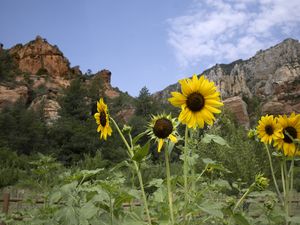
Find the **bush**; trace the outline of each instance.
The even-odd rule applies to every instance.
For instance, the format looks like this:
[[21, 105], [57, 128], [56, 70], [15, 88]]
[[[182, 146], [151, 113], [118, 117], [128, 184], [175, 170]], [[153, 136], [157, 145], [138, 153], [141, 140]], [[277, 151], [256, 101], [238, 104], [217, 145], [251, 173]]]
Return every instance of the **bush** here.
[[261, 144], [249, 139], [247, 136], [247, 131], [242, 127], [236, 125], [229, 113], [223, 113], [220, 117], [218, 123], [213, 128], [208, 131], [209, 134], [215, 134], [220, 136], [224, 138], [228, 143], [230, 147], [225, 147], [214, 143], [206, 144], [199, 143], [198, 150], [199, 154], [201, 158], [210, 158], [219, 162], [223, 164], [232, 173], [225, 173], [223, 174], [226, 179], [231, 182], [235, 180], [240, 179], [248, 184], [250, 184], [255, 176], [258, 172], [262, 172], [267, 175], [270, 174], [269, 170], [269, 166], [266, 154], [264, 148]]
[[18, 156], [17, 153], [8, 148], [3, 147], [1, 148], [0, 149], [0, 188], [16, 184], [23, 175], [28, 168], [28, 165], [24, 156]]

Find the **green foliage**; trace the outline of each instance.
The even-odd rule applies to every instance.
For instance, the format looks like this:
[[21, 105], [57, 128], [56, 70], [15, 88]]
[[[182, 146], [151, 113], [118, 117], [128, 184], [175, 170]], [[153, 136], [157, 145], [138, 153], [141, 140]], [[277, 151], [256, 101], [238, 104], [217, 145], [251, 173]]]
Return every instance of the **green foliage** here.
[[0, 188], [16, 184], [23, 175], [28, 168], [28, 166], [26, 162], [26, 158], [23, 156], [19, 156], [13, 151], [7, 148], [1, 146], [0, 151]]
[[8, 225], [13, 224], [19, 225], [24, 224], [48, 224], [67, 225], [71, 224], [78, 225], [101, 224], [105, 225], [112, 224], [143, 224], [143, 216], [141, 210], [134, 210], [126, 211], [123, 207], [123, 203], [128, 203], [138, 198], [140, 193], [136, 190], [124, 188], [124, 177], [119, 173], [111, 173], [111, 175], [102, 180], [96, 180], [96, 175], [100, 173], [103, 169], [98, 169], [96, 170], [84, 170], [80, 171], [80, 174], [72, 174], [65, 177], [66, 183], [59, 186], [54, 187], [51, 193], [45, 200], [44, 207], [36, 208], [32, 210], [24, 211], [22, 215], [24, 219], [20, 221], [14, 221], [6, 220]]
[[74, 119], [85, 120], [87, 119], [90, 111], [90, 107], [88, 105], [85, 96], [86, 98], [86, 91], [80, 79], [76, 79], [71, 82], [70, 86], [66, 89], [64, 94], [60, 101], [61, 109], [61, 110], [60, 114], [65, 117], [73, 117]]
[[[252, 179], [256, 173], [260, 171], [266, 174], [270, 174], [266, 154], [262, 146], [258, 143], [251, 140], [247, 137], [247, 133], [245, 129], [235, 124], [231, 118], [229, 114], [223, 113], [222, 114], [217, 124], [207, 132], [204, 140], [206, 140], [208, 136], [206, 135], [218, 135], [224, 138], [227, 142], [229, 146], [225, 147], [216, 143], [204, 144], [200, 142], [197, 145], [198, 150], [200, 157], [208, 157], [214, 159], [219, 162], [226, 166], [226, 167], [231, 173], [224, 174], [224, 176], [228, 181], [232, 182], [238, 179], [241, 179], [248, 184], [252, 184]], [[202, 137], [199, 138], [203, 140]]]
[[17, 66], [14, 61], [10, 54], [9, 54], [7, 50], [1, 50], [0, 53], [0, 81], [13, 81], [14, 78], [19, 72], [17, 68]]
[[3, 109], [0, 115], [0, 131], [1, 129], [0, 138], [0, 144], [20, 153], [29, 154], [35, 152], [44, 152], [47, 148], [47, 139], [45, 139], [46, 133], [46, 126], [44, 122], [41, 114], [37, 111], [32, 110], [27, 108], [23, 102], [17, 102], [14, 106], [7, 108]]

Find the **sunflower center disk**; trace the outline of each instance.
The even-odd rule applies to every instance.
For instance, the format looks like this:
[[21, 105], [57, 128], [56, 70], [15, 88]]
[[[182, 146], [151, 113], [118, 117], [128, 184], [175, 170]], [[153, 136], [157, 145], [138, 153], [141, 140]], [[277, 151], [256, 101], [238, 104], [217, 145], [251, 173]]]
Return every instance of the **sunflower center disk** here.
[[285, 133], [288, 133], [293, 139], [297, 138], [297, 130], [293, 127], [287, 126], [289, 127], [286, 127], [283, 131], [284, 137], [283, 141], [284, 139], [284, 142], [288, 143], [292, 143], [293, 142], [291, 138]]
[[105, 126], [107, 122], [106, 117], [106, 113], [103, 111], [101, 111], [100, 116], [100, 123], [102, 127], [106, 127]]
[[205, 101], [203, 96], [199, 93], [194, 93], [190, 94], [187, 98], [187, 102], [186, 100], [187, 107], [192, 111], [195, 112], [199, 111], [204, 107]]
[[173, 130], [173, 126], [171, 121], [165, 118], [161, 118], [156, 121], [154, 126], [153, 129], [153, 133], [154, 133], [156, 137], [163, 139], [167, 138], [172, 132]]
[[265, 132], [269, 135], [272, 135], [274, 132], [273, 127], [271, 125], [267, 125], [265, 128]]

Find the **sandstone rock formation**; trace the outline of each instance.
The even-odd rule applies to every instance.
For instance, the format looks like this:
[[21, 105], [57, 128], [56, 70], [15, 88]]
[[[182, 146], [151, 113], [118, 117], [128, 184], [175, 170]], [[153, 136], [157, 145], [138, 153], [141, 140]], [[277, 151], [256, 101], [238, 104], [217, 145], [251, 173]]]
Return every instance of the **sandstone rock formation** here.
[[102, 87], [104, 90], [104, 94], [110, 98], [115, 98], [119, 96], [120, 94], [118, 91], [111, 86], [111, 73], [109, 70], [105, 69], [102, 70], [96, 73], [94, 77], [92, 78], [92, 82], [96, 82], [94, 81], [97, 80], [97, 82], [101, 82], [102, 86]]
[[25, 101], [27, 100], [28, 96], [28, 88], [25, 86], [11, 87], [11, 88], [6, 86], [0, 85], [0, 108], [2, 108], [9, 104], [16, 102], [18, 99], [22, 99]]
[[70, 69], [69, 66], [70, 64], [67, 58], [65, 58], [62, 52], [55, 46], [50, 45], [47, 41], [39, 36], [37, 36], [35, 40], [28, 43], [23, 46], [22, 44], [19, 44], [10, 49], [9, 53], [14, 57], [18, 64], [19, 68], [22, 72], [26, 72], [30, 74], [46, 73], [52, 76], [66, 76]]
[[47, 124], [50, 125], [59, 118], [58, 110], [61, 108], [58, 102], [54, 99], [52, 99], [45, 95], [44, 95], [37, 98], [31, 103], [30, 108], [36, 110], [42, 107], [44, 111], [44, 116]]
[[[58, 111], [60, 107], [57, 99], [70, 84], [73, 79], [81, 77], [82, 81], [86, 80], [89, 82], [81, 82], [84, 87], [89, 83], [96, 82], [99, 77], [102, 84], [97, 86], [99, 93], [101, 92], [101, 96], [104, 94], [111, 98], [119, 97], [120, 92], [111, 86], [111, 72], [108, 70], [102, 70], [92, 77], [83, 77], [79, 66], [75, 66], [71, 68], [68, 59], [64, 57], [63, 53], [54, 45], [49, 44], [46, 39], [39, 36], [37, 36], [35, 40], [23, 45], [19, 44], [7, 50], [22, 73], [14, 78], [16, 80], [10, 83], [0, 84], [0, 109], [7, 105], [11, 104], [22, 98], [28, 104], [30, 108], [36, 109], [39, 107], [43, 107], [46, 120], [49, 125], [58, 118]], [[0, 50], [2, 50], [3, 45], [0, 45]]]
[[244, 126], [244, 127], [249, 128], [250, 126], [249, 118], [247, 110], [247, 104], [243, 101], [241, 97], [237, 96], [232, 97], [228, 98], [222, 102], [224, 102], [224, 108], [232, 112], [235, 116], [237, 120], [237, 122]]

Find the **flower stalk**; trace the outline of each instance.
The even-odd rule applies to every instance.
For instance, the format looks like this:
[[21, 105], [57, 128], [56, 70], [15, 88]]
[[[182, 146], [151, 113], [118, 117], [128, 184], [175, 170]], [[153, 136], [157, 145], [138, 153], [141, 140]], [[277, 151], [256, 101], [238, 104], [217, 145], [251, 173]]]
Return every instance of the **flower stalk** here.
[[170, 169], [169, 154], [168, 149], [166, 144], [165, 151], [165, 161], [166, 167], [167, 183], [168, 196], [169, 206], [170, 217], [171, 221], [171, 225], [174, 225], [174, 218], [173, 205], [173, 201], [171, 185], [171, 180]]
[[[143, 202], [144, 200], [144, 205], [146, 213], [147, 219], [149, 225], [152, 225], [150, 214], [148, 206], [147, 198], [145, 193], [143, 181], [142, 177], [141, 172], [138, 165], [136, 161], [132, 160], [133, 163], [137, 173], [140, 186], [142, 192]], [[134, 155], [133, 150], [133, 149], [134, 148], [130, 147], [127, 141], [124, 136], [119, 127], [115, 121], [111, 116], [110, 118], [118, 132], [122, 139], [126, 147], [131, 158], [131, 160]]]
[[255, 187], [255, 183], [251, 184], [249, 188], [247, 190], [239, 200], [236, 204], [233, 210], [234, 213], [236, 210], [248, 195], [248, 194], [252, 192], [253, 188]]
[[281, 203], [281, 204], [285, 204], [283, 202], [282, 196], [279, 190], [275, 175], [273, 167], [273, 165], [269, 149], [267, 144], [265, 144], [266, 151], [267, 153], [270, 166], [272, 176], [276, 191], [276, 192]]
[[187, 214], [187, 210], [186, 210], [188, 205], [189, 199], [188, 194], [188, 164], [187, 160], [188, 156], [188, 126], [186, 126], [185, 133], [185, 138], [184, 151], [183, 155], [184, 154], [183, 170], [184, 180], [184, 186], [185, 204], [185, 208], [183, 217], [185, 222], [187, 221], [186, 214]]

